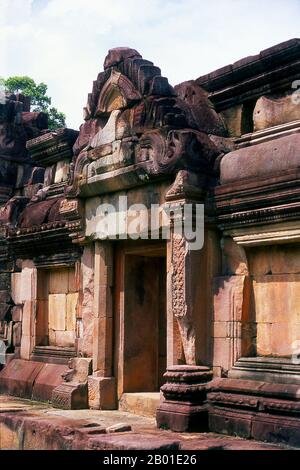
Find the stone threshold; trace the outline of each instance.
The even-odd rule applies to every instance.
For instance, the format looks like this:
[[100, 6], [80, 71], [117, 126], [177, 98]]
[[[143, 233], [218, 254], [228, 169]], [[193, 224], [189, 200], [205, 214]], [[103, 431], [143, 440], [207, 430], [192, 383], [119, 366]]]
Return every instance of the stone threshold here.
[[0, 444], [1, 450], [170, 450], [174, 451], [179, 450], [287, 450], [292, 448], [290, 447], [275, 445], [212, 433], [176, 433], [156, 428], [156, 423], [154, 419], [117, 411], [75, 410], [58, 410], [32, 401], [19, 399], [14, 397], [0, 396]]

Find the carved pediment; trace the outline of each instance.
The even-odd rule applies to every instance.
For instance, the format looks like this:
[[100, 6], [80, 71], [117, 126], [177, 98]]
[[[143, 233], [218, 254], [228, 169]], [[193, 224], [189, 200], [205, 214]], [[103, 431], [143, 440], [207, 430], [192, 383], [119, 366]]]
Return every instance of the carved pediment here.
[[106, 114], [116, 110], [122, 109], [127, 107], [133, 102], [137, 101], [141, 99], [141, 95], [135, 88], [131, 81], [125, 76], [116, 70], [112, 70], [110, 77], [104, 85], [100, 93], [96, 110], [96, 115]]

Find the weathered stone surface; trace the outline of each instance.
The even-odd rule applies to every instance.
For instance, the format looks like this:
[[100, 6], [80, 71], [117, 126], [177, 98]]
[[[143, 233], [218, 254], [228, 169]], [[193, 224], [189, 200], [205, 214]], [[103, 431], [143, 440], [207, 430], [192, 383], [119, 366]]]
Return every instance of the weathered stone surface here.
[[49, 294], [49, 329], [64, 331], [66, 328], [66, 294]]
[[88, 450], [146, 450], [171, 451], [177, 450], [179, 446], [179, 442], [175, 439], [163, 438], [161, 437], [157, 438], [148, 436], [146, 437], [142, 437], [137, 434], [130, 434], [128, 437], [127, 435], [121, 436], [116, 435], [112, 436], [105, 436], [100, 439], [92, 438], [89, 442]]
[[8, 394], [25, 398], [31, 398], [34, 383], [38, 375], [44, 367], [43, 363], [25, 361], [21, 359], [15, 359], [10, 362], [0, 373], [0, 389], [2, 393], [8, 393]]
[[76, 335], [74, 330], [72, 331], [62, 331], [56, 330], [55, 333], [55, 343], [52, 345], [58, 346], [64, 348], [69, 348], [74, 347]]
[[54, 183], [61, 183], [68, 180], [69, 170], [69, 163], [68, 159], [63, 159], [65, 160], [60, 160], [56, 165], [56, 169], [54, 179]]
[[88, 379], [88, 397], [89, 407], [92, 409], [102, 409], [107, 410], [116, 408], [116, 382], [115, 378], [111, 377], [103, 377], [89, 376]]
[[[98, 75], [88, 96], [84, 122], [79, 134], [69, 129], [42, 132], [44, 116], [30, 113], [28, 99], [8, 94], [0, 107], [0, 341], [7, 351], [5, 371], [18, 356], [27, 361], [23, 371], [8, 379], [11, 389], [20, 389], [48, 401], [58, 376], [45, 367], [33, 380], [27, 377], [32, 359], [64, 363], [73, 358], [53, 394], [55, 405], [67, 408], [87, 406], [98, 409], [117, 407], [117, 397], [122, 397], [120, 406], [127, 406], [132, 397], [126, 398], [124, 392], [151, 390], [156, 394], [160, 385], [166, 396], [159, 409], [158, 422], [178, 431], [207, 423], [208, 408], [212, 406], [212, 421], [221, 430], [269, 439], [281, 439], [281, 429], [289, 442], [299, 415], [298, 399], [275, 387], [272, 392], [257, 380], [299, 384], [298, 367], [290, 357], [300, 336], [299, 299], [299, 129], [298, 115], [289, 101], [292, 81], [299, 65], [300, 41], [294, 40], [218, 70], [201, 79], [184, 83], [172, 89], [158, 67], [128, 48], [109, 51], [104, 71]], [[143, 226], [147, 234], [151, 204], [159, 204], [158, 214], [169, 204], [202, 203], [205, 207], [204, 247], [195, 251], [189, 249], [185, 237], [173, 232], [167, 243], [140, 241], [99, 241], [99, 205], [106, 203], [115, 205], [120, 195], [128, 196], [128, 203], [145, 203]], [[66, 425], [56, 444], [58, 448], [86, 448], [91, 435], [95, 447], [133, 444], [120, 442], [100, 444], [102, 426], [71, 433]], [[185, 363], [193, 367], [208, 363], [218, 376], [239, 377], [237, 386], [226, 389], [192, 381], [193, 374]], [[23, 447], [51, 446], [54, 432], [44, 423], [29, 431]], [[140, 397], [133, 409], [141, 411], [147, 403], [147, 396]], [[240, 377], [257, 378], [246, 385]], [[170, 223], [160, 220], [160, 229]], [[209, 388], [210, 406], [205, 402]], [[166, 362], [169, 368], [164, 386]], [[114, 226], [109, 235], [116, 235]]]
[[155, 417], [157, 408], [159, 406], [160, 398], [160, 392], [148, 392], [146, 393], [123, 393], [119, 401], [119, 410], [143, 416]]
[[62, 376], [66, 371], [68, 366], [53, 364], [44, 364], [43, 368], [38, 375], [34, 383], [32, 393], [32, 399], [45, 402], [51, 402], [52, 393], [53, 389], [60, 385], [64, 381]]
[[180, 365], [169, 367], [164, 375], [166, 382], [161, 388], [164, 398], [157, 409], [156, 418], [158, 427], [170, 429], [177, 432], [204, 431], [208, 430], [208, 411], [206, 405], [206, 388], [209, 382], [212, 378], [212, 372], [208, 367], [198, 366]]
[[66, 382], [72, 381], [80, 383], [87, 383], [88, 377], [92, 372], [92, 359], [88, 358], [80, 358], [74, 358], [69, 361], [69, 367], [68, 371], [64, 374], [64, 378]]
[[87, 384], [83, 384], [70, 382], [64, 382], [52, 390], [51, 400], [52, 406], [57, 408], [68, 409], [84, 409], [88, 407], [88, 403]]
[[[220, 366], [224, 372], [228, 370], [241, 355], [250, 352], [252, 341], [251, 330], [242, 330], [242, 322], [250, 322], [250, 284], [248, 276], [240, 275], [235, 276], [219, 277], [214, 278], [214, 318], [213, 328], [214, 334], [213, 351], [214, 357], [213, 362], [215, 366]], [[223, 334], [216, 332], [222, 323], [223, 329]], [[224, 335], [224, 327], [226, 330], [226, 335]]]
[[52, 294], [64, 294], [68, 293], [69, 287], [69, 271], [66, 267], [61, 269], [54, 269], [49, 272], [49, 293]]
[[89, 145], [90, 142], [97, 133], [98, 131], [104, 127], [104, 122], [100, 119], [92, 119], [85, 121], [80, 127], [80, 129], [78, 137], [73, 147], [73, 151], [75, 156], [79, 155], [80, 152]]
[[208, 394], [208, 402], [210, 406], [209, 419], [210, 430], [224, 434], [237, 435], [241, 437], [299, 446], [300, 445], [298, 421], [299, 398], [297, 385], [269, 384], [255, 380], [227, 379], [219, 379], [211, 382], [211, 390]]
[[0, 421], [0, 450], [20, 450], [20, 445], [18, 432], [17, 431], [12, 429], [4, 423]]
[[94, 137], [91, 142], [91, 147], [94, 148], [98, 147], [102, 145], [109, 144], [116, 140], [116, 121], [120, 113], [119, 109], [118, 110], [112, 111], [110, 116], [105, 126], [101, 129], [98, 132]]
[[[300, 158], [297, 150], [300, 142], [300, 134], [294, 134], [294, 135], [273, 140], [231, 152], [224, 156], [221, 161], [221, 167], [220, 171], [222, 184], [238, 181], [248, 178], [254, 178], [268, 176], [286, 171], [293, 168], [297, 168], [300, 163]], [[282, 155], [286, 155], [283, 160]]]
[[268, 96], [261, 96], [257, 101], [253, 112], [254, 130], [256, 131], [281, 124], [300, 119], [300, 111], [299, 104], [293, 95], [290, 95], [279, 98]]
[[16, 306], [12, 308], [12, 320], [15, 322], [21, 322], [22, 320], [22, 306], [20, 305], [16, 305]]
[[221, 118], [216, 112], [212, 104], [208, 98], [208, 93], [193, 81], [187, 81], [189, 82], [184, 82], [179, 85], [175, 86], [175, 91], [177, 95], [183, 102], [188, 104], [185, 111], [186, 111], [187, 121], [190, 127], [194, 128], [194, 127], [201, 131], [207, 132], [208, 134], [221, 135], [226, 135], [225, 125]]
[[22, 329], [22, 325], [21, 322], [18, 322], [13, 325], [13, 342], [14, 346], [20, 346], [21, 344]]
[[242, 133], [242, 117], [243, 107], [240, 103], [240, 105], [233, 106], [223, 111], [221, 114], [226, 124], [227, 129], [230, 136], [240, 136]]
[[[255, 276], [253, 282], [254, 303], [252, 308], [255, 309], [255, 320], [257, 324], [257, 337], [256, 346], [258, 355], [287, 356], [293, 354], [293, 342], [298, 340], [300, 330], [298, 326], [300, 322], [299, 307], [300, 303], [299, 290], [300, 276], [296, 274], [288, 274], [284, 275], [275, 275]], [[288, 316], [286, 312], [287, 305], [289, 313]]]
[[104, 63], [104, 69], [111, 67], [114, 65], [118, 65], [120, 62], [130, 58], [141, 58], [141, 55], [134, 49], [129, 48], [125, 47], [117, 47], [119, 48], [110, 49], [107, 56], [106, 57]]
[[82, 259], [81, 268], [82, 296], [82, 301], [80, 307], [80, 315], [82, 319], [83, 328], [83, 332], [79, 342], [81, 354], [85, 357], [92, 357], [93, 351], [94, 312], [94, 250], [92, 244], [84, 248]]
[[66, 330], [71, 331], [75, 331], [76, 321], [76, 311], [78, 303], [78, 293], [68, 293], [66, 297]]
[[223, 240], [223, 273], [225, 274], [248, 275], [248, 266], [247, 257], [244, 249], [236, 243], [229, 237], [225, 237]]

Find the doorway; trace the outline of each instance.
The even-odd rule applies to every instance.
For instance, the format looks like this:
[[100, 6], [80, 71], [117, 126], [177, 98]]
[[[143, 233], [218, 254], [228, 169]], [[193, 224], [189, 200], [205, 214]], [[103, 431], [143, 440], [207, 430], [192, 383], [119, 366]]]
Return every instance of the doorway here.
[[125, 393], [159, 392], [160, 387], [163, 383], [163, 375], [166, 369], [166, 265], [165, 246], [161, 244], [147, 246], [131, 247], [126, 245], [117, 249], [116, 264], [115, 305], [115, 365], [118, 381], [118, 394], [119, 398]]

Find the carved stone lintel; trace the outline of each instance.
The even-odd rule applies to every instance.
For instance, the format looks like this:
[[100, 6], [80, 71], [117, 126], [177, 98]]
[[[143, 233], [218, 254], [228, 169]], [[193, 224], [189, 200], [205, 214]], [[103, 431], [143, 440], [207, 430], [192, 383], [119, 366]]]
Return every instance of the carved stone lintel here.
[[202, 366], [177, 365], [169, 367], [164, 376], [167, 382], [160, 388], [165, 398], [158, 407], [156, 417], [158, 427], [170, 429], [177, 432], [198, 431], [204, 431], [208, 430], [208, 413], [206, 401], [207, 384], [212, 378], [212, 372], [208, 367]]

